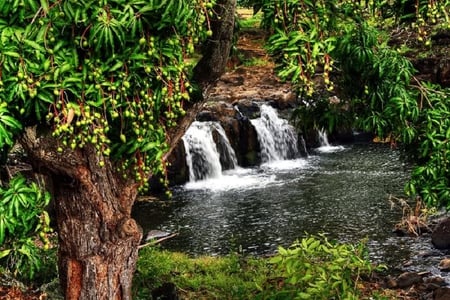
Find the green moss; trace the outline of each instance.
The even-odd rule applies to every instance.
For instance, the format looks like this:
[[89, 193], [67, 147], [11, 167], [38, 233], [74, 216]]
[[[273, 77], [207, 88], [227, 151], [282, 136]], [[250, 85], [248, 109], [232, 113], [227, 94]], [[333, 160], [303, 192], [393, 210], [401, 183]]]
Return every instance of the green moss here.
[[261, 57], [251, 57], [251, 58], [243, 60], [243, 65], [248, 67], [255, 66], [266, 66], [270, 64], [270, 63], [267, 58]]

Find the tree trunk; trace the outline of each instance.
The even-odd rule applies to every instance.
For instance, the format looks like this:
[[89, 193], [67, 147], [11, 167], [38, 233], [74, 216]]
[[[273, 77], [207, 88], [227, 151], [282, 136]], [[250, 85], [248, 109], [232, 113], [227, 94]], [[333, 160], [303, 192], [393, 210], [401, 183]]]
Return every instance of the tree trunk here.
[[[27, 128], [21, 142], [35, 168], [44, 173], [48, 173], [53, 179], [54, 196], [59, 240], [58, 262], [61, 285], [66, 299], [132, 299], [131, 286], [142, 233], [138, 225], [131, 217], [131, 209], [137, 194], [137, 185], [132, 181], [124, 181], [121, 174], [115, 172], [107, 158], [99, 157], [94, 148], [88, 146], [82, 150], [66, 150], [62, 153], [57, 152], [58, 140], [48, 136], [36, 136], [36, 128]], [[106, 163], [104, 167], [99, 167], [99, 159], [104, 159]]]
[[235, 14], [236, 0], [218, 0], [214, 8], [215, 15], [212, 18], [211, 23], [212, 36], [205, 44], [202, 51], [202, 58], [196, 66], [194, 70], [194, 78], [201, 83], [210, 83], [216, 80], [224, 73], [233, 41]]
[[187, 113], [184, 117], [177, 121], [177, 126], [170, 129], [167, 135], [170, 147], [165, 156], [165, 160], [169, 157], [188, 128], [195, 118], [197, 114], [202, 108], [205, 102], [208, 98], [208, 94], [209, 86], [221, 76], [225, 71], [233, 42], [235, 16], [236, 0], [218, 0], [213, 10], [215, 14], [210, 23], [213, 34], [211, 38], [206, 42], [202, 49], [202, 57], [194, 69], [194, 80], [203, 88], [203, 99], [195, 99], [199, 102], [189, 103], [185, 108]]

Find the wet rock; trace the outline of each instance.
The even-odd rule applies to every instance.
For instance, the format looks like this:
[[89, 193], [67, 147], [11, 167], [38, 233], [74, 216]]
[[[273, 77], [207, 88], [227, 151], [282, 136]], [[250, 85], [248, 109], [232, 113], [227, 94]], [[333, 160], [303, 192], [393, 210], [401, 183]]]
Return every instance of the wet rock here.
[[217, 117], [210, 111], [201, 111], [201, 112], [197, 114], [196, 119], [198, 121], [204, 122], [207, 121], [218, 121]]
[[433, 299], [436, 300], [449, 300], [450, 298], [450, 288], [448, 287], [441, 287], [437, 289], [436, 289], [433, 294]]
[[441, 260], [438, 266], [441, 271], [446, 271], [446, 272], [450, 271], [450, 260], [449, 258], [445, 258]]
[[446, 285], [446, 282], [444, 278], [440, 277], [429, 277], [424, 280], [424, 282], [426, 290], [434, 290], [438, 288]]
[[257, 133], [254, 127], [251, 123], [250, 119], [246, 118], [223, 118], [220, 122], [226, 134], [231, 145], [235, 152], [239, 165], [245, 167], [252, 166], [256, 165], [260, 163], [260, 148], [257, 136]]
[[206, 107], [207, 110], [210, 111], [216, 120], [219, 120], [223, 118], [235, 118], [237, 113], [235, 109], [232, 104], [222, 101], [218, 102], [213, 102], [209, 103]]
[[434, 229], [431, 236], [431, 240], [433, 245], [438, 249], [450, 249], [450, 218], [447, 217], [439, 222]]
[[415, 284], [420, 283], [423, 281], [421, 276], [418, 273], [414, 272], [405, 272], [401, 274], [396, 278], [388, 278], [387, 283], [386, 283], [388, 288], [400, 288], [402, 289], [407, 288]]
[[245, 117], [251, 119], [258, 118], [260, 115], [260, 109], [258, 104], [253, 101], [240, 101], [235, 104], [235, 105], [239, 111], [241, 117]]

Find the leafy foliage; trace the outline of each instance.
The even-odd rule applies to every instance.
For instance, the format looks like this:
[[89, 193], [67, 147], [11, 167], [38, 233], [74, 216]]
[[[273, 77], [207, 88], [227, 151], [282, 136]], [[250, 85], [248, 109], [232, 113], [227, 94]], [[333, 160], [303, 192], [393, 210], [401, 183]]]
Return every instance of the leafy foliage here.
[[50, 241], [48, 235], [51, 231], [49, 217], [45, 207], [49, 204], [50, 196], [47, 192], [45, 192], [35, 183], [27, 184], [26, 179], [20, 175], [11, 179], [9, 186], [0, 189], [0, 257], [1, 263], [18, 275], [28, 278], [33, 278], [41, 266], [41, 252], [38, 246], [39, 239], [43, 249], [48, 249]]
[[[416, 2], [408, 0], [388, 1], [354, 1], [340, 0], [330, 1], [260, 0], [252, 3], [261, 6], [264, 14], [262, 26], [273, 31], [273, 33], [268, 42], [268, 49], [277, 60], [279, 67], [279, 76], [283, 79], [293, 82], [309, 96], [313, 94], [317, 77], [321, 77], [330, 92], [335, 88], [330, 76], [336, 58], [332, 54], [340, 37], [345, 35], [352, 26], [366, 26], [360, 32], [367, 32], [366, 20], [370, 20], [370, 24], [379, 24], [379, 27], [386, 27], [386, 24], [397, 25], [402, 21], [409, 20], [418, 31], [418, 39], [430, 45], [430, 28], [445, 26], [449, 26], [449, 18], [450, 6], [448, 1], [417, 1], [417, 8], [415, 8]], [[387, 22], [388, 18], [395, 18], [394, 23]]]
[[275, 269], [273, 276], [274, 280], [273, 286], [264, 288], [262, 295], [262, 299], [358, 299], [358, 291], [357, 286], [362, 274], [368, 275], [375, 270], [367, 258], [364, 244], [360, 244], [356, 246], [348, 244], [339, 244], [330, 242], [325, 236], [310, 236], [294, 243], [291, 247], [287, 248], [279, 247], [279, 253], [270, 260]]
[[409, 138], [405, 142], [411, 141], [406, 147], [418, 163], [412, 172], [412, 177], [406, 188], [406, 193], [412, 196], [419, 194], [428, 205], [450, 207], [450, 184], [449, 180], [450, 176], [450, 145], [449, 141], [450, 137], [450, 107], [447, 102], [450, 96], [450, 88], [443, 89], [438, 86], [434, 86], [430, 84], [424, 84], [420, 87], [421, 93], [418, 103], [420, 109], [420, 113], [415, 123], [409, 124], [403, 128], [403, 135]]
[[[118, 171], [132, 170], [137, 180], [143, 183], [151, 172], [163, 172], [162, 155], [167, 148], [165, 131], [175, 125], [177, 119], [185, 114], [183, 107], [193, 89], [188, 79], [190, 68], [185, 59], [193, 53], [195, 44], [209, 35], [209, 11], [213, 4], [209, 1], [141, 0], [62, 1], [46, 0], [26, 0], [21, 1], [1, 1], [0, 6], [0, 100], [4, 102], [11, 117], [23, 125], [44, 124], [53, 129], [53, 135], [61, 140], [60, 152], [65, 147], [79, 149], [89, 144], [96, 147], [102, 166], [108, 157], [117, 162]], [[8, 143], [11, 138], [0, 131], [0, 137]], [[18, 124], [10, 124], [16, 128]]]
[[[268, 42], [268, 48], [279, 64], [279, 76], [294, 83], [302, 93], [303, 104], [294, 112], [294, 116], [302, 126], [312, 128], [326, 128], [331, 131], [338, 127], [363, 129], [390, 141], [394, 146], [398, 143], [418, 164], [413, 170], [411, 182], [407, 183], [406, 190], [411, 197], [420, 196], [429, 205], [450, 206], [450, 188], [448, 168], [448, 135], [448, 90], [417, 81], [414, 76], [415, 71], [410, 61], [388, 45], [388, 36], [382, 31], [392, 24], [406, 26], [410, 22], [412, 27], [418, 30], [418, 40], [430, 45], [429, 35], [431, 30], [444, 26], [449, 27], [449, 1], [382, 1], [268, 1], [261, 1], [264, 14], [263, 24], [274, 31]], [[339, 98], [331, 97], [336, 83], [339, 88]], [[318, 90], [316, 86], [326, 86], [327, 92]]]

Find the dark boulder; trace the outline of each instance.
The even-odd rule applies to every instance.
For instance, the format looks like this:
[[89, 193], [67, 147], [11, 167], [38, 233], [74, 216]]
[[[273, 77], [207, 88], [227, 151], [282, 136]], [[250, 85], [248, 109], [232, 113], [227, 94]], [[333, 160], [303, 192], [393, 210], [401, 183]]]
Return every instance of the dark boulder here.
[[423, 281], [422, 276], [419, 274], [415, 272], [405, 272], [401, 274], [396, 278], [388, 278], [387, 283], [387, 287], [390, 288], [398, 288], [405, 289], [410, 287], [413, 285], [424, 282]]
[[152, 291], [152, 299], [155, 300], [178, 300], [180, 299], [177, 288], [174, 283], [166, 282], [161, 285], [161, 286], [157, 288]]
[[434, 229], [431, 236], [431, 241], [435, 248], [440, 249], [450, 249], [450, 218], [445, 218], [438, 223]]
[[202, 111], [198, 113], [196, 117], [196, 120], [201, 122], [212, 121], [216, 121], [218, 120], [216, 116], [210, 111]]
[[176, 147], [172, 152], [168, 159], [169, 163], [167, 170], [167, 174], [171, 185], [177, 185], [186, 183], [189, 179], [189, 169], [186, 162], [186, 153], [183, 141], [181, 139]]
[[252, 101], [240, 101], [235, 105], [240, 114], [239, 116], [242, 118], [246, 118], [253, 119], [260, 117], [260, 107], [256, 102]]

